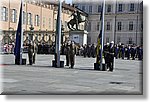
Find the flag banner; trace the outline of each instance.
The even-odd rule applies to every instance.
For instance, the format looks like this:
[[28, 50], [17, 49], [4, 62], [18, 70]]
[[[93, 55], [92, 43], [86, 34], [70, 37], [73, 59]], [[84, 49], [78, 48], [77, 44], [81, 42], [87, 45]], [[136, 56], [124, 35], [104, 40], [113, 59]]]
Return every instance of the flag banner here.
[[101, 44], [102, 46], [101, 41], [102, 37], [101, 34], [102, 36], [102, 31], [100, 31], [100, 35], [99, 33], [97, 40], [96, 53], [96, 63], [99, 63], [100, 65], [101, 59]]
[[103, 47], [102, 49], [103, 45], [102, 43], [104, 42], [102, 40], [104, 39], [102, 37], [104, 36], [102, 36], [104, 32], [103, 31], [103, 25], [104, 21], [103, 18], [104, 20], [103, 15], [104, 4], [103, 2], [101, 10], [100, 21], [101, 25], [100, 32], [97, 39], [96, 53], [96, 63], [100, 64], [101, 62], [102, 64], [102, 53]]
[[14, 51], [15, 59], [15, 63], [18, 64], [20, 63], [20, 59], [21, 55], [20, 57], [21, 49], [21, 39], [22, 33], [21, 35], [22, 31], [22, 3], [21, 1], [20, 12], [19, 19], [18, 26], [16, 34], [16, 38]]

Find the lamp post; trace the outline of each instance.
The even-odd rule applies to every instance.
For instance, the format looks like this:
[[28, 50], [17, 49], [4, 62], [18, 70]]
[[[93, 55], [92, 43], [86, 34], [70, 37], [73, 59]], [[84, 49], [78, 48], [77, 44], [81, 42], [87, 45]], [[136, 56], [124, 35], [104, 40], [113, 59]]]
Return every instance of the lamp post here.
[[33, 40], [33, 36], [34, 28], [32, 24], [30, 28], [29, 27], [30, 30], [29, 41], [32, 41]]

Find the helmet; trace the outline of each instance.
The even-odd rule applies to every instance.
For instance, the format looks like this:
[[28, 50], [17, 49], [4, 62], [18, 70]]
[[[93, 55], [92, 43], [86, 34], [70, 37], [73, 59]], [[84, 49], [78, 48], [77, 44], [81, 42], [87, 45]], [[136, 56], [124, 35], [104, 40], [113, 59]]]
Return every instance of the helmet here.
[[111, 41], [111, 44], [114, 44], [114, 41]]
[[106, 43], [106, 45], [109, 45], [109, 43]]

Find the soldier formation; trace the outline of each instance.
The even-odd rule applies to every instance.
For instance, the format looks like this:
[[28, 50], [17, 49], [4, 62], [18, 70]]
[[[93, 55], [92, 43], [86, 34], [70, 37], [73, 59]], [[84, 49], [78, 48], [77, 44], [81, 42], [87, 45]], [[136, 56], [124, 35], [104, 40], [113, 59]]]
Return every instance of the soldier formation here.
[[124, 59], [131, 60], [129, 59], [136, 60], [134, 59], [143, 60], [143, 46], [141, 45], [142, 46], [137, 46], [133, 44], [131, 45], [125, 45], [120, 43], [120, 44], [115, 45], [115, 57], [116, 59], [121, 58], [119, 59]]
[[[104, 56], [106, 66], [109, 71], [113, 71], [114, 62], [114, 58], [118, 59], [129, 60], [143, 60], [143, 46], [138, 46], [134, 44], [130, 45], [132, 44], [125, 45], [120, 43], [114, 45], [114, 44], [113, 40], [110, 44], [108, 43], [104, 45], [103, 58]], [[70, 66], [70, 68], [73, 68], [75, 64], [75, 55], [86, 57], [91, 58], [89, 57], [95, 58], [96, 56], [96, 48], [95, 44], [91, 44], [87, 45], [87, 44], [81, 46], [74, 43], [76, 42], [73, 41], [67, 41], [66, 43], [62, 44], [61, 49], [61, 54], [65, 55], [66, 57], [66, 66]], [[53, 42], [52, 45], [49, 45], [45, 43], [39, 43], [37, 46], [35, 42], [31, 42], [28, 44], [24, 44], [24, 51], [27, 52], [28, 52], [29, 61], [29, 65], [35, 64], [35, 60], [37, 52], [39, 54], [54, 54], [55, 52], [55, 45]], [[13, 47], [11, 47], [5, 46], [9, 44], [6, 44], [2, 47], [1, 48], [2, 50], [0, 51], [9, 52], [9, 50], [10, 50], [13, 54]], [[10, 48], [11, 48], [12, 48], [11, 51]]]

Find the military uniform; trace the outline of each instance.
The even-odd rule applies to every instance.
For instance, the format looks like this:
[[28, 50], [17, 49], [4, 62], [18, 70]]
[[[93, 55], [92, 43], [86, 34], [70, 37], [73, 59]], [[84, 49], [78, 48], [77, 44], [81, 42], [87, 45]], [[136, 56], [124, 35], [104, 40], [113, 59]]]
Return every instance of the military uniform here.
[[108, 62], [109, 71], [113, 71], [114, 67], [114, 48], [113, 44], [114, 44], [112, 41], [109, 47], [109, 51], [108, 55], [109, 63]]
[[107, 68], [108, 70], [109, 68], [108, 69], [109, 65], [108, 67], [109, 64], [109, 45], [108, 44], [104, 46], [104, 56], [105, 64]]
[[29, 64], [32, 65], [33, 63], [33, 46], [34, 45], [30, 44], [29, 43], [28, 52]]
[[68, 42], [65, 46], [64, 53], [65, 51], [66, 59], [66, 66], [69, 66], [69, 47]]
[[75, 59], [76, 49], [74, 44], [72, 43], [71, 42], [69, 52], [70, 62], [69, 60], [71, 67], [72, 68], [73, 68], [75, 63]]

